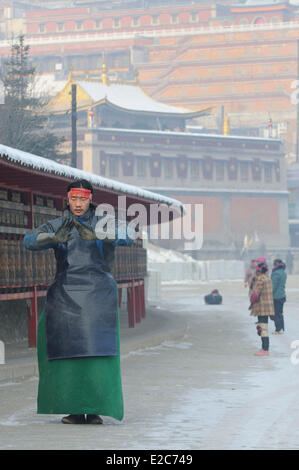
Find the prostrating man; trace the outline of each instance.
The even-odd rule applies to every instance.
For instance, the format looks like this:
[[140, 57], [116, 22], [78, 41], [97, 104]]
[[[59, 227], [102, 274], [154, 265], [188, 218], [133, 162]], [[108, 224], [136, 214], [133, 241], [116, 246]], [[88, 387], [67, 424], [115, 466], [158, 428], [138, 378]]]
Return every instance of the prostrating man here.
[[218, 289], [214, 289], [211, 293], [205, 296], [204, 299], [206, 304], [210, 304], [217, 305], [222, 304], [222, 297], [219, 292]]

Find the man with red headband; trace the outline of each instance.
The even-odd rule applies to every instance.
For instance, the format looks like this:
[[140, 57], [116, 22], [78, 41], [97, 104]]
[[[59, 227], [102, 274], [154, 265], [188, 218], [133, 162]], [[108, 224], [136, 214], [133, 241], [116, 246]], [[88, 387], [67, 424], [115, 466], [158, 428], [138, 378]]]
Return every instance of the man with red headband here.
[[131, 245], [135, 240], [126, 233], [124, 238], [118, 238], [117, 233], [106, 238], [96, 230], [96, 224], [102, 218], [95, 215], [95, 208], [92, 203], [93, 188], [87, 180], [78, 180], [67, 187], [68, 201], [68, 210], [66, 215], [50, 221], [35, 229], [24, 237], [25, 248], [32, 250], [54, 249], [57, 265], [57, 270], [54, 282], [48, 289], [44, 311], [39, 321], [38, 330], [38, 355], [39, 371], [38, 414], [70, 414], [62, 418], [62, 422], [68, 424], [103, 424], [100, 414], [121, 420], [123, 416], [123, 403], [120, 368], [117, 286], [110, 271], [113, 264], [115, 245]]

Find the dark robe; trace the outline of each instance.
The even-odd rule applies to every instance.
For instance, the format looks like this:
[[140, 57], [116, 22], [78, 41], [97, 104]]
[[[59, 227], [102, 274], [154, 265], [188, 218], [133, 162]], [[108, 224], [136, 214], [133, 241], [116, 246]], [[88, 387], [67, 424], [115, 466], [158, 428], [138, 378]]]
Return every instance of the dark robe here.
[[[91, 241], [83, 240], [79, 236], [77, 231], [74, 227], [71, 233], [75, 237], [68, 242], [53, 246], [57, 263], [57, 270], [54, 282], [48, 289], [45, 306], [47, 346], [48, 359], [62, 359], [80, 357], [103, 356], [114, 356], [118, 354], [117, 345], [117, 287], [114, 279], [110, 271], [114, 256], [114, 249], [117, 244], [129, 245], [133, 243], [133, 239], [117, 239], [113, 244], [97, 240]], [[66, 218], [65, 216], [47, 222], [24, 237], [24, 243], [27, 249], [39, 250], [36, 238], [39, 233], [46, 232], [51, 233], [56, 232]], [[99, 218], [95, 214], [93, 210], [89, 210], [86, 214], [78, 219], [94, 229]], [[68, 213], [68, 217], [76, 217]]]

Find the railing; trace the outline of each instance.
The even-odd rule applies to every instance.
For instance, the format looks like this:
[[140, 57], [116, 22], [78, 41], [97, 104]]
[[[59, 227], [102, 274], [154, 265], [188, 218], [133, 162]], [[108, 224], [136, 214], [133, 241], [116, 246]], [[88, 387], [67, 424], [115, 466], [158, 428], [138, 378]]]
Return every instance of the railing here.
[[[36, 45], [62, 43], [73, 43], [95, 41], [117, 40], [130, 39], [146, 37], [150, 38], [161, 37], [166, 37], [209, 34], [226, 33], [263, 31], [295, 29], [299, 29], [299, 21], [291, 21], [289, 22], [237, 25], [217, 26], [212, 25], [201, 27], [180, 28], [158, 29], [136, 29], [132, 31], [118, 32], [113, 31], [104, 33], [98, 32], [93, 32], [78, 34], [71, 34], [43, 37], [45, 36], [26, 36], [26, 43], [31, 46]], [[0, 48], [10, 48], [12, 43], [8, 40], [2, 40], [0, 43]]]
[[[7, 287], [3, 286], [0, 290], [0, 301], [15, 300], [25, 299], [27, 303], [28, 329], [28, 347], [37, 347], [38, 306], [37, 301], [39, 297], [46, 297], [48, 285], [37, 284], [37, 285], [26, 286], [26, 292], [14, 292], [14, 287], [9, 286]], [[127, 301], [128, 323], [130, 328], [134, 328], [136, 324], [146, 317], [145, 298], [145, 291], [144, 278], [134, 278], [126, 280], [117, 281], [118, 295], [118, 305], [121, 306], [122, 294], [122, 289], [127, 288]], [[4, 293], [5, 289], [9, 292]]]
[[[0, 301], [16, 300], [25, 299], [27, 304], [28, 326], [28, 347], [36, 347], [38, 315], [37, 298], [46, 296], [49, 285], [54, 281], [56, 262], [52, 250], [36, 251], [25, 250], [22, 234], [0, 233]], [[141, 240], [137, 240], [132, 247], [116, 247], [115, 254], [115, 262], [112, 273], [118, 286], [119, 308], [121, 304], [122, 289], [127, 288], [127, 307], [129, 327], [133, 327], [145, 317], [145, 301], [144, 280], [147, 275], [146, 251], [141, 245]]]

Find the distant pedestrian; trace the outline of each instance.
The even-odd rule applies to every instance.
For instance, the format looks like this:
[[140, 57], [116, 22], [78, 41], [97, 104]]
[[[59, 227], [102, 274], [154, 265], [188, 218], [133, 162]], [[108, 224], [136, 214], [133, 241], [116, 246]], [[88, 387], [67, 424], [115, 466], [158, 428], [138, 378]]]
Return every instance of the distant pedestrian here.
[[252, 285], [255, 275], [256, 271], [256, 267], [257, 263], [255, 259], [252, 259], [245, 274], [244, 282], [244, 286], [245, 288], [249, 287], [249, 292], [250, 294], [252, 289]]
[[268, 273], [268, 267], [266, 262], [259, 262], [256, 269], [256, 274], [253, 286], [253, 290], [250, 299], [251, 304], [249, 308], [251, 311], [251, 315], [258, 317], [257, 330], [258, 335], [261, 336], [262, 346], [261, 350], [254, 354], [257, 356], [269, 356], [269, 346], [268, 323], [268, 317], [274, 315], [274, 311], [272, 287], [272, 283]]
[[288, 251], [287, 255], [286, 256], [286, 263], [287, 269], [289, 274], [292, 274], [293, 272], [293, 263], [294, 257], [292, 253], [290, 252], [292, 251]]
[[273, 263], [273, 267], [271, 277], [273, 294], [274, 310], [275, 314], [274, 316], [275, 330], [272, 334], [284, 334], [284, 326], [283, 307], [286, 300], [285, 286], [286, 286], [287, 275], [285, 271], [286, 266], [284, 262], [279, 259], [275, 259]]
[[214, 289], [211, 293], [205, 296], [204, 299], [206, 304], [222, 304], [222, 297], [217, 289]]
[[256, 268], [259, 263], [266, 263], [266, 258], [264, 257], [258, 257], [255, 261], [254, 259], [253, 268], [253, 274], [251, 278], [250, 277], [250, 282], [248, 286], [249, 288], [249, 297], [250, 297], [253, 290], [253, 286], [256, 279]]

